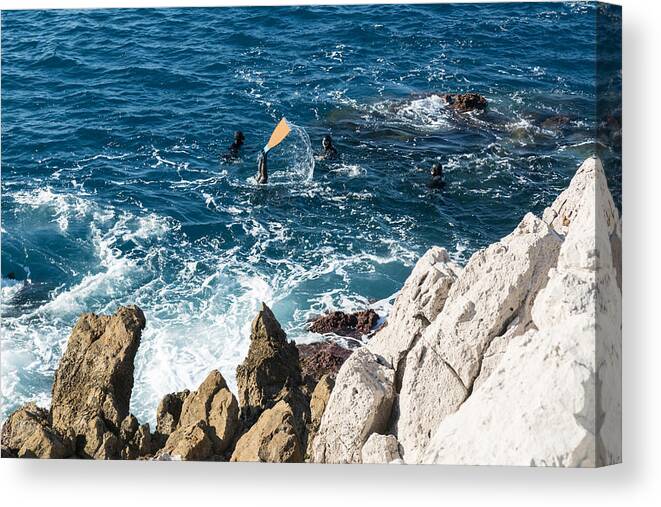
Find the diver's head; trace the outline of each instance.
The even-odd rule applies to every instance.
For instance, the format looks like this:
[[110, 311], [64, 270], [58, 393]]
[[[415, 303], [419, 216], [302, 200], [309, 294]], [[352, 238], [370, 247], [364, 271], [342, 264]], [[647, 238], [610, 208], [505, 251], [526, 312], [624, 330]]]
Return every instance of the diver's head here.
[[440, 176], [443, 174], [442, 167], [440, 163], [434, 163], [431, 168], [431, 176], [435, 177]]
[[330, 135], [325, 135], [322, 139], [322, 147], [325, 149], [329, 149], [332, 145], [332, 139]]
[[7, 276], [8, 279], [11, 280], [15, 280], [16, 276], [15, 278], [15, 273], [13, 272], [9, 272]]
[[245, 138], [244, 134], [240, 131], [236, 131], [234, 135], [234, 140], [239, 144], [243, 144]]

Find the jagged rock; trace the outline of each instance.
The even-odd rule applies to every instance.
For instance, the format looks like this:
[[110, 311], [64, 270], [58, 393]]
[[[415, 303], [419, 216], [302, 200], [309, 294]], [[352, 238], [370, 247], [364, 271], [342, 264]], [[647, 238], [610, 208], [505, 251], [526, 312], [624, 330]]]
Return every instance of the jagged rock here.
[[308, 344], [301, 344], [297, 345], [299, 352], [300, 362], [302, 373], [304, 379], [311, 379], [312, 384], [316, 385], [323, 376], [327, 375], [331, 375], [335, 376], [344, 362], [350, 355], [352, 351], [330, 341], [324, 341]]
[[203, 421], [199, 421], [191, 426], [180, 427], [172, 433], [171, 433], [164, 447], [158, 453], [156, 458], [161, 460], [176, 459], [195, 461], [205, 460], [211, 457], [213, 453], [213, 444], [208, 435], [208, 429], [206, 425]]
[[307, 447], [308, 429], [311, 420], [310, 403], [310, 398], [301, 388], [301, 386], [296, 386], [286, 385], [274, 400], [276, 404], [281, 401], [285, 401], [291, 409], [293, 416], [293, 425], [303, 449]]
[[120, 436], [123, 441], [128, 442], [130, 441], [138, 430], [140, 426], [138, 420], [133, 414], [129, 414], [122, 422], [120, 426]]
[[241, 417], [245, 425], [249, 426], [258, 418], [262, 411], [273, 406], [277, 396], [285, 385], [300, 385], [302, 380], [297, 346], [287, 340], [285, 333], [271, 311], [266, 305], [262, 303], [262, 308], [252, 324], [251, 341], [247, 356], [243, 363], [237, 367], [237, 380], [239, 404], [241, 408]]
[[[122, 424], [121, 440], [124, 442], [124, 447], [121, 452], [121, 458], [132, 460], [150, 455], [154, 449], [152, 438], [150, 431], [149, 424], [137, 425], [137, 420], [132, 415], [128, 417], [135, 419], [135, 424], [127, 418]], [[130, 427], [125, 429], [125, 421]]]
[[[140, 341], [141, 333], [145, 325], [145, 316], [138, 307], [120, 307], [113, 316], [98, 316], [94, 314], [84, 314], [77, 322], [68, 341], [67, 348], [61, 360], [55, 375], [52, 400], [52, 426], [59, 434], [76, 434], [85, 456], [111, 457], [111, 451], [116, 448], [115, 442], [122, 420], [128, 415], [131, 392], [133, 385], [134, 360]], [[115, 438], [103, 435], [110, 432]]]
[[237, 442], [231, 461], [287, 462], [291, 463], [303, 461], [303, 446], [296, 431], [293, 410], [285, 400], [279, 400], [274, 407], [266, 410], [261, 414], [257, 422]]
[[361, 453], [363, 464], [384, 464], [398, 462], [401, 460], [397, 438], [393, 435], [382, 435], [377, 433], [373, 433], [363, 446]]
[[385, 359], [397, 371], [416, 340], [420, 338], [423, 330], [434, 320], [444, 307], [450, 289], [462, 271], [461, 267], [450, 261], [449, 255], [444, 248], [432, 247], [419, 259], [398, 295], [386, 325], [377, 332], [367, 345], [368, 349]]
[[362, 447], [371, 433], [384, 431], [388, 424], [395, 395], [394, 384], [394, 371], [381, 359], [365, 348], [360, 348], [349, 357], [340, 370], [321, 421], [319, 430], [312, 444], [313, 453], [312, 458], [314, 462], [337, 463], [360, 463]]
[[333, 311], [318, 317], [310, 324], [309, 331], [316, 333], [325, 334], [331, 333], [333, 334], [355, 338], [359, 338], [369, 333], [376, 325], [379, 319], [378, 315], [373, 309], [369, 309], [350, 314], [340, 311]]
[[308, 445], [306, 455], [311, 457], [312, 453], [312, 442], [320, 426], [321, 420], [332, 391], [335, 384], [334, 375], [326, 374], [318, 382], [312, 394], [310, 402], [310, 423], [308, 429]]
[[171, 433], [177, 428], [181, 414], [183, 403], [186, 398], [191, 392], [187, 389], [180, 392], [166, 394], [159, 404], [156, 416], [157, 425], [156, 430], [159, 435], [167, 437]]
[[[185, 430], [194, 426], [201, 428], [207, 433], [208, 439], [213, 443], [213, 449], [216, 454], [221, 454], [228, 448], [238, 429], [238, 419], [239, 411], [237, 402], [233, 394], [229, 390], [224, 379], [218, 370], [213, 370], [202, 383], [197, 390], [184, 398], [181, 408], [177, 429], [169, 435], [164, 448], [173, 448], [177, 446], [176, 439], [181, 438], [188, 438], [189, 434]], [[168, 404], [176, 404], [177, 395], [168, 400]]]
[[11, 414], [2, 427], [2, 440], [3, 457], [51, 458], [49, 459], [67, 458], [73, 454], [73, 445], [68, 439], [60, 437], [50, 426], [48, 411], [37, 406], [33, 403], [29, 403]]
[[466, 112], [476, 110], [484, 110], [487, 106], [487, 100], [479, 94], [475, 93], [467, 93], [465, 94], [446, 94], [444, 97], [447, 105], [452, 108], [460, 112]]
[[577, 466], [593, 466], [619, 462], [621, 458], [621, 373], [620, 368], [621, 294], [617, 284], [617, 269], [613, 264], [610, 237], [619, 227], [616, 211], [604, 181], [601, 165], [595, 160], [588, 160], [581, 167], [569, 187], [544, 215], [565, 235], [556, 267], [550, 270], [548, 283], [539, 293], [533, 305], [532, 316], [536, 328], [515, 338], [508, 344], [496, 369], [456, 412], [441, 422], [427, 448], [423, 461], [429, 463]]

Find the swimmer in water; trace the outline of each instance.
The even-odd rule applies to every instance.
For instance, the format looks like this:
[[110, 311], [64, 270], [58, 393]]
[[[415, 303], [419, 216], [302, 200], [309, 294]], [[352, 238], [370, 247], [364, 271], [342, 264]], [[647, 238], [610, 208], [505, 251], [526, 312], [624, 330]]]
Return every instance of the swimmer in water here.
[[433, 163], [431, 170], [431, 178], [428, 184], [429, 188], [439, 189], [444, 187], [445, 183], [443, 177], [443, 171], [441, 163]]
[[14, 272], [9, 272], [7, 276], [7, 279], [10, 280], [14, 280], [16, 279], [15, 274]]
[[223, 158], [225, 161], [229, 161], [238, 159], [239, 155], [240, 149], [244, 143], [245, 138], [244, 134], [240, 131], [236, 131], [234, 135], [234, 141], [230, 146], [227, 152]]
[[338, 157], [338, 153], [336, 149], [332, 143], [332, 139], [330, 135], [325, 135], [322, 139], [322, 151], [320, 154], [321, 159], [329, 160], [333, 160]]
[[262, 150], [259, 155], [258, 162], [258, 173], [256, 179], [258, 184], [267, 184], [268, 180], [267, 165], [267, 156], [266, 151]]

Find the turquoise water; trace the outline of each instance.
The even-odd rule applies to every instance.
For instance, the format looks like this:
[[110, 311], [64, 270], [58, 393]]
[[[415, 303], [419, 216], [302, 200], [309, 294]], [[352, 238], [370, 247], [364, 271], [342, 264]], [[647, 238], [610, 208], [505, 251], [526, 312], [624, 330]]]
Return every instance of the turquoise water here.
[[[474, 251], [509, 233], [527, 211], [541, 212], [566, 185], [580, 162], [594, 151], [596, 129], [617, 104], [620, 82], [619, 66], [606, 63], [602, 106], [596, 102], [596, 7], [585, 3], [516, 4], [2, 12], [2, 417], [29, 399], [48, 404], [53, 375], [72, 326], [81, 312], [110, 313], [120, 304], [137, 303], [145, 311], [148, 324], [138, 353], [132, 411], [142, 420], [153, 420], [156, 404], [166, 392], [196, 387], [211, 368], [218, 367], [233, 386], [235, 368], [247, 351], [250, 322], [262, 300], [270, 305], [292, 339], [311, 341], [304, 324], [311, 315], [330, 309], [356, 310], [371, 304], [383, 316], [418, 257], [432, 245], [445, 246], [456, 260], [464, 263]], [[257, 153], [282, 115], [298, 127], [269, 157], [271, 183], [263, 188], [254, 183]], [[443, 92], [480, 92], [490, 101], [487, 113], [456, 115], [444, 107]], [[220, 161], [238, 128], [247, 136], [241, 159], [228, 165]], [[313, 158], [325, 133], [331, 133], [341, 157], [329, 163]], [[441, 192], [427, 189], [429, 166], [438, 159], [445, 165], [446, 187]], [[619, 153], [603, 148], [612, 186], [619, 201]], [[543, 124], [544, 120], [560, 114], [568, 118], [559, 129]], [[19, 282], [4, 278], [13, 270]]]

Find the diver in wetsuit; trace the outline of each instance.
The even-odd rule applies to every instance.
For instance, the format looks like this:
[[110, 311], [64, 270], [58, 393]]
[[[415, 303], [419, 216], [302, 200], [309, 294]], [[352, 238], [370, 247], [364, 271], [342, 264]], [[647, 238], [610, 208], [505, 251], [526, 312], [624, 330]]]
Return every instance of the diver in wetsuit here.
[[443, 177], [443, 171], [441, 163], [433, 163], [431, 170], [431, 178], [428, 184], [429, 188], [439, 189], [444, 187], [445, 183]]
[[240, 149], [244, 142], [245, 138], [244, 134], [240, 131], [236, 131], [234, 135], [234, 141], [230, 146], [227, 152], [224, 156], [224, 160], [228, 161], [235, 160], [239, 157], [239, 153]]
[[325, 135], [322, 139], [322, 151], [320, 154], [320, 158], [327, 160], [333, 160], [337, 158], [338, 154], [336, 149], [332, 143], [332, 139], [330, 135]]
[[257, 183], [262, 184], [267, 184], [268, 180], [267, 165], [267, 156], [266, 151], [262, 150], [259, 155], [258, 162], [258, 173], [256, 179], [257, 179]]

